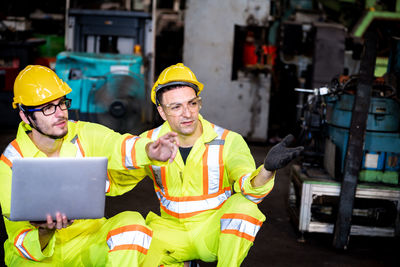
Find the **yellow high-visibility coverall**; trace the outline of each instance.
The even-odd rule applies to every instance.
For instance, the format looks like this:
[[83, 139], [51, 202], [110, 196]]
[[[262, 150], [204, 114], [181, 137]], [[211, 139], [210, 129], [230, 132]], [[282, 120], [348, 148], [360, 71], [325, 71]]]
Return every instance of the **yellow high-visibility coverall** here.
[[[151, 212], [146, 218], [146, 222], [153, 230], [153, 241], [146, 262], [161, 259], [158, 264], [182, 266], [184, 261], [195, 259], [210, 262], [218, 260], [218, 266], [239, 266], [246, 256], [265, 217], [256, 205], [272, 190], [274, 183], [274, 178], [261, 187], [253, 188], [250, 183], [251, 179], [255, 177], [263, 166], [256, 169], [254, 160], [246, 143], [240, 135], [212, 124], [199, 116], [203, 131], [202, 135], [193, 146], [185, 165], [179, 152], [173, 163], [162, 166], [149, 166], [145, 167], [146, 174], [153, 179], [156, 193], [160, 201], [161, 217]], [[154, 139], [172, 130], [166, 121], [161, 127], [146, 132], [141, 135]]]
[[[140, 266], [149, 248], [152, 238], [152, 230], [146, 225], [143, 217], [138, 212], [123, 212], [109, 219], [75, 220], [72, 225], [60, 230], [56, 230], [46, 247], [42, 251], [38, 236], [38, 229], [26, 221], [10, 221], [5, 217], [10, 212], [12, 163], [13, 159], [24, 157], [46, 157], [46, 155], [37, 148], [26, 133], [32, 129], [22, 121], [18, 129], [16, 139], [8, 145], [1, 157], [0, 164], [0, 202], [8, 237], [4, 245], [5, 255], [5, 263], [9, 266], [80, 266]], [[137, 182], [134, 177], [121, 175], [123, 170], [129, 170], [141, 167], [151, 163], [145, 151], [145, 145], [152, 140], [127, 134], [121, 135], [103, 126], [93, 123], [68, 121], [68, 133], [65, 137], [60, 152], [60, 157], [91, 157], [100, 156], [108, 158], [108, 165], [109, 179], [106, 190], [109, 195], [118, 195], [127, 191]], [[110, 175], [115, 169], [120, 175]], [[56, 169], [53, 175], [57, 175]]]

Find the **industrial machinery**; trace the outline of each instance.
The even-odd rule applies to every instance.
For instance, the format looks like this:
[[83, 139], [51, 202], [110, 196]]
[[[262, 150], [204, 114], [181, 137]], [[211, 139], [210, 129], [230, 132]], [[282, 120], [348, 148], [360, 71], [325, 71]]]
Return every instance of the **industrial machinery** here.
[[[348, 23], [342, 44], [338, 43], [342, 49], [335, 52], [336, 56], [341, 58], [336, 62], [342, 62], [341, 67], [331, 74], [332, 79], [324, 84], [314, 84], [315, 79], [305, 74], [302, 85], [313, 89], [296, 89], [305, 101], [298, 101], [301, 129], [298, 139], [306, 148], [301, 165], [292, 166], [289, 200], [289, 211], [300, 232], [312, 232], [333, 233], [333, 246], [340, 249], [345, 249], [349, 241], [349, 235], [396, 236], [400, 235], [400, 188], [399, 181], [400, 167], [399, 163], [400, 151], [400, 124], [398, 32], [398, 24], [400, 20], [399, 5], [389, 11], [377, 10], [370, 6], [357, 23]], [[311, 75], [315, 75], [315, 64]], [[314, 43], [314, 49], [319, 47]]]
[[[306, 146], [306, 151], [303, 165], [308, 166], [324, 167], [332, 177], [340, 178], [343, 174], [350, 124], [353, 108], [355, 87], [358, 81], [357, 75], [334, 78], [329, 86], [313, 90], [295, 89], [301, 92], [312, 92], [303, 108], [302, 121], [302, 130], [299, 136], [299, 142]], [[377, 78], [374, 83], [370, 107], [369, 107], [361, 173], [359, 177], [360, 181], [389, 183], [397, 185], [400, 167], [399, 155], [400, 149], [400, 103], [396, 96], [396, 89], [381, 78]]]
[[[359, 177], [359, 181], [374, 182], [378, 182], [399, 185], [400, 157], [400, 102], [396, 97], [396, 90], [381, 79], [377, 79], [374, 83], [371, 101], [368, 114], [363, 153], [362, 165]], [[340, 173], [343, 173], [350, 123], [353, 107], [355, 86], [357, 82], [357, 77], [351, 77], [341, 83], [337, 83], [336, 91], [340, 91], [342, 93], [327, 97], [327, 111], [328, 137], [338, 148], [340, 164]]]
[[110, 54], [103, 53], [101, 54], [78, 52], [62, 52], [57, 56], [56, 71], [60, 78], [69, 84], [73, 91], [68, 95], [72, 99], [71, 112], [71, 118], [91, 121], [100, 123], [120, 132], [128, 132], [134, 129], [139, 130], [143, 116], [143, 105], [145, 97], [144, 76], [141, 72], [143, 66], [142, 57], [134, 55]]
[[[303, 117], [302, 130], [299, 140], [306, 146], [306, 151], [302, 160], [302, 165], [294, 165], [292, 169], [289, 199], [289, 208], [290, 214], [298, 227], [299, 233], [310, 232], [334, 233], [335, 221], [340, 208], [339, 199], [344, 175], [350, 124], [354, 103], [356, 86], [359, 76], [334, 77], [329, 86], [311, 90], [297, 90], [310, 93], [307, 102], [303, 108]], [[352, 222], [350, 234], [355, 235], [382, 236], [394, 236], [398, 234], [399, 225], [400, 197], [399, 175], [400, 171], [399, 159], [400, 155], [400, 103], [396, 96], [395, 88], [384, 82], [383, 78], [376, 78], [373, 84], [371, 101], [368, 111], [368, 116], [362, 155], [362, 163], [360, 168], [352, 213]]]
[[144, 128], [144, 124], [151, 119], [149, 109], [150, 105], [145, 104], [149, 100], [149, 96], [145, 89], [145, 84], [152, 83], [152, 48], [151, 16], [148, 12], [119, 10], [97, 10], [72, 8], [67, 10], [67, 17], [65, 38], [67, 51], [58, 54], [55, 70], [58, 75], [71, 86], [73, 92], [69, 95], [72, 99], [71, 118], [91, 121], [100, 123], [120, 132], [133, 132], [138, 134]]

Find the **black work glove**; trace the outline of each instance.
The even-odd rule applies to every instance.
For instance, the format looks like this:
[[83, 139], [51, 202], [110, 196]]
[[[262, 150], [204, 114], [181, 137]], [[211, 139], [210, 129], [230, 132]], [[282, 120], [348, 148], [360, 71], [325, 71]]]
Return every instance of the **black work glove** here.
[[295, 158], [300, 155], [304, 148], [303, 146], [292, 148], [287, 147], [293, 142], [294, 138], [293, 134], [289, 134], [280, 142], [272, 147], [269, 151], [264, 161], [264, 168], [268, 171], [274, 171], [281, 168], [285, 167], [289, 162]]

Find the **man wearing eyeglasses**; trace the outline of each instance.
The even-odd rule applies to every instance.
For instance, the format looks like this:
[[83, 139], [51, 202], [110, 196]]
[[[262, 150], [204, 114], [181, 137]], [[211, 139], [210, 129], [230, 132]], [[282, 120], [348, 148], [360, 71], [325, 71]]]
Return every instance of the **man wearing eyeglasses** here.
[[164, 122], [161, 126], [141, 134], [154, 140], [159, 136], [170, 131], [178, 133], [179, 151], [173, 163], [162, 166], [149, 166], [144, 169], [154, 182], [154, 189], [159, 199], [161, 216], [150, 212], [145, 221], [153, 230], [153, 241], [146, 262], [157, 261], [165, 266], [188, 266], [189, 261], [198, 259], [207, 262], [219, 261], [217, 266], [239, 266], [246, 256], [265, 218], [257, 206], [273, 188], [276, 170], [285, 166], [302, 151], [303, 147], [291, 148], [287, 147], [293, 140], [293, 136], [289, 136], [270, 150], [263, 165], [256, 169], [255, 162], [245, 141], [239, 134], [213, 124], [202, 117], [199, 113], [202, 106], [200, 94], [204, 85], [198, 81], [194, 73], [181, 63], [165, 68], [151, 90], [151, 98]]
[[[122, 135], [98, 124], [86, 122], [68, 120], [68, 110], [72, 101], [65, 96], [72, 91], [52, 70], [42, 66], [30, 65], [20, 72], [14, 84], [14, 108], [19, 108], [19, 114], [22, 120], [15, 140], [9, 144], [1, 156], [0, 165], [0, 203], [4, 214], [9, 214], [10, 208], [12, 167], [14, 159], [25, 157], [108, 157], [108, 180], [107, 195], [118, 195], [127, 191], [137, 182], [134, 176], [135, 169], [140, 169], [154, 161], [162, 161], [173, 160], [176, 153], [176, 133], [168, 133], [153, 142], [149, 139], [128, 134]], [[142, 216], [136, 212], [124, 212], [108, 219], [78, 220], [70, 221], [67, 214], [56, 214], [56, 218], [47, 215], [47, 222], [39, 223], [24, 221], [10, 221], [3, 215], [8, 237], [4, 245], [5, 253], [5, 263], [10, 266], [141, 266], [152, 240], [152, 230], [146, 225]], [[124, 176], [115, 175], [124, 172]], [[54, 170], [55, 176], [58, 170]]]

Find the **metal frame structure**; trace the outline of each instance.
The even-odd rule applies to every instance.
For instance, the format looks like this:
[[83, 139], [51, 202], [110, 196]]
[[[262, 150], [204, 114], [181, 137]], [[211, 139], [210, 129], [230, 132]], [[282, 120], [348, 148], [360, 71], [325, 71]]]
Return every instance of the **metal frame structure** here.
[[[329, 233], [334, 233], [334, 223], [329, 223], [316, 221], [312, 221], [311, 207], [315, 198], [319, 196], [335, 196], [339, 197], [341, 189], [341, 183], [326, 176], [326, 178], [312, 178], [301, 172], [300, 165], [293, 165], [291, 171], [291, 185], [299, 189], [300, 197], [297, 201], [300, 201], [298, 210], [290, 209], [291, 215], [295, 217], [298, 223], [298, 230], [302, 233], [306, 232]], [[396, 236], [400, 227], [400, 187], [396, 187], [381, 185], [371, 185], [359, 183], [356, 190], [355, 198], [388, 200], [390, 201], [397, 202], [397, 214], [395, 223], [395, 227], [377, 227], [357, 225], [355, 224], [351, 225], [350, 235], [379, 236], [384, 236], [391, 237]]]
[[86, 52], [86, 36], [112, 36], [132, 38], [134, 39], [136, 44], [140, 44], [145, 49], [145, 35], [146, 23], [149, 23], [151, 19], [151, 14], [143, 12], [111, 10], [92, 10], [70, 9], [68, 13], [68, 23], [69, 27], [72, 31], [72, 37], [67, 44], [67, 50], [77, 51], [82, 52]]

